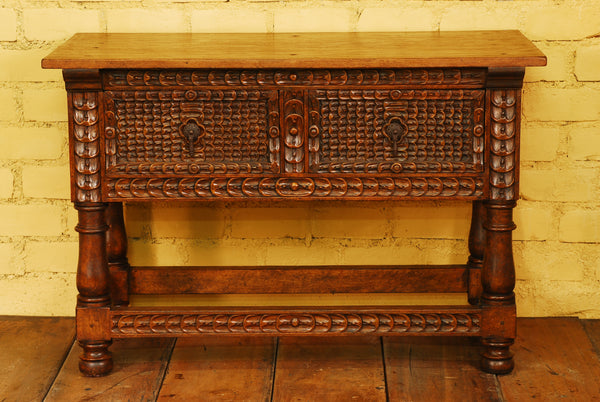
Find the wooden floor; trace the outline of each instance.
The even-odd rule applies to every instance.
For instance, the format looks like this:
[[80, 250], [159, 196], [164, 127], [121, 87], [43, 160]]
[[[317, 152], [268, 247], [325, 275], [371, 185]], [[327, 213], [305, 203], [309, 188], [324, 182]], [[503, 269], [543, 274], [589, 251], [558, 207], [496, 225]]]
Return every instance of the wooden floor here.
[[515, 373], [504, 376], [485, 375], [478, 370], [478, 347], [467, 339], [346, 337], [332, 338], [205, 338], [136, 340], [118, 341], [112, 346], [116, 368], [110, 376], [94, 379], [82, 377], [77, 370], [79, 347], [74, 344], [74, 320], [69, 318], [0, 317], [0, 401], [334, 401], [600, 401], [600, 321], [582, 321], [570, 318], [519, 319], [519, 337], [513, 349], [516, 355]]

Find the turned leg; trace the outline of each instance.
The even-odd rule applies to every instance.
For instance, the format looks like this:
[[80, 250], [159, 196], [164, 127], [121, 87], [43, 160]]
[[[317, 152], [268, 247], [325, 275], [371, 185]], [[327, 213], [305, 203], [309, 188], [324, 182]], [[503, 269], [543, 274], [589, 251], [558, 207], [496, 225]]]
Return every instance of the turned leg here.
[[106, 235], [106, 241], [108, 265], [110, 276], [110, 291], [112, 304], [116, 306], [128, 305], [129, 301], [128, 292], [128, 288], [129, 264], [127, 258], [127, 239], [124, 222], [123, 213], [123, 207], [122, 203], [109, 203], [106, 212], [106, 221], [108, 228]]
[[75, 207], [78, 211], [79, 217], [79, 222], [75, 229], [79, 232], [79, 258], [77, 274], [77, 286], [79, 293], [77, 301], [77, 339], [83, 350], [79, 365], [80, 371], [87, 376], [99, 376], [107, 374], [113, 367], [112, 357], [108, 349], [112, 341], [110, 334], [110, 309], [109, 274], [107, 265], [106, 242], [106, 233], [107, 227], [105, 219], [106, 203], [75, 202]]
[[486, 236], [482, 274], [483, 291], [481, 301], [484, 317], [494, 317], [495, 324], [486, 324], [487, 328], [482, 340], [484, 351], [482, 355], [482, 369], [487, 372], [495, 374], [502, 374], [509, 373], [515, 367], [509, 347], [513, 344], [516, 333], [516, 314], [514, 290], [515, 282], [515, 273], [512, 249], [512, 232], [515, 228], [512, 218], [512, 211], [517, 202], [513, 201], [487, 201], [486, 205], [487, 213], [485, 224]]
[[478, 305], [482, 292], [481, 275], [485, 245], [485, 233], [483, 225], [485, 218], [485, 207], [482, 201], [474, 201], [472, 205], [472, 216], [468, 242], [469, 254], [467, 265], [469, 269], [468, 296], [468, 302], [473, 305]]

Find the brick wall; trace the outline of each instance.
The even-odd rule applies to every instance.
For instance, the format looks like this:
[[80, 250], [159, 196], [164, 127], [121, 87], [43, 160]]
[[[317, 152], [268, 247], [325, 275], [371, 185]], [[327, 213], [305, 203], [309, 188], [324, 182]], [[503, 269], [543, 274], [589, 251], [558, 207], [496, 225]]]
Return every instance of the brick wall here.
[[[72, 315], [74, 311], [77, 238], [74, 229], [77, 217], [68, 200], [68, 174], [66, 100], [60, 72], [40, 69], [40, 59], [75, 32], [191, 32], [429, 30], [520, 29], [548, 55], [548, 67], [528, 69], [524, 91], [521, 200], [515, 213], [518, 226], [514, 238], [519, 314], [523, 316], [566, 315], [600, 318], [600, 66], [600, 0], [459, 1], [375, 0], [322, 1], [218, 0], [108, 0], [84, 1], [2, 0], [0, 14], [0, 314]], [[136, 264], [345, 264], [460, 263], [465, 262], [469, 204], [424, 202], [403, 204], [381, 203], [366, 209], [362, 203], [284, 204], [268, 209], [257, 203], [244, 205], [194, 206], [127, 205], [131, 261]], [[383, 302], [385, 297], [363, 296], [361, 302]], [[207, 301], [218, 304], [231, 298], [213, 297]], [[261, 297], [242, 299], [257, 304]]]

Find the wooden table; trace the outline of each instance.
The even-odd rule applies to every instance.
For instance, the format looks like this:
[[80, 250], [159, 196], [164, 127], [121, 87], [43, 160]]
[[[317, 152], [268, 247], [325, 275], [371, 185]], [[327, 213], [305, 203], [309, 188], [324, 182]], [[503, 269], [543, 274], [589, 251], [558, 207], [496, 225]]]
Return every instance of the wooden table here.
[[[87, 376], [105, 375], [113, 368], [109, 346], [114, 338], [245, 334], [250, 335], [454, 335], [479, 337], [483, 344], [482, 369], [490, 373], [508, 373], [514, 366], [509, 348], [515, 339], [515, 277], [511, 243], [512, 211], [518, 197], [519, 140], [522, 80], [525, 66], [545, 66], [545, 56], [517, 31], [481, 31], [473, 32], [263, 34], [77, 34], [41, 62], [44, 68], [62, 68], [68, 93], [72, 199], [79, 214], [80, 251], [78, 268], [77, 337], [83, 349], [79, 368]], [[122, 203], [161, 200], [217, 202], [253, 199], [270, 200], [469, 200], [473, 203], [468, 262], [464, 265], [440, 266], [167, 267], [135, 267], [128, 265]], [[427, 306], [219, 307], [137, 307], [129, 305], [129, 294], [282, 293], [329, 293], [462, 292], [468, 294], [470, 305]]]

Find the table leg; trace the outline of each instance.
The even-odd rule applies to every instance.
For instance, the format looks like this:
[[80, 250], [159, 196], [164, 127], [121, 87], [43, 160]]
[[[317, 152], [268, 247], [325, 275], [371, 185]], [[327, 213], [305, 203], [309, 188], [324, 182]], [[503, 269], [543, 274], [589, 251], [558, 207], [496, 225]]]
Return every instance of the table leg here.
[[124, 221], [123, 212], [123, 204], [119, 202], [110, 202], [106, 210], [106, 221], [108, 228], [106, 235], [106, 241], [108, 265], [110, 276], [110, 291], [112, 304], [116, 306], [125, 306], [129, 304], [128, 287], [129, 272], [130, 268], [127, 257], [127, 238]]
[[94, 202], [76, 202], [74, 207], [78, 210], [79, 222], [75, 229], [79, 232], [79, 258], [77, 274], [77, 287], [79, 291], [77, 302], [77, 339], [84, 352], [80, 356], [79, 369], [85, 376], [99, 376], [104, 375], [111, 371], [113, 364], [112, 357], [108, 349], [112, 341], [110, 334], [110, 308], [109, 275], [107, 264], [106, 241], [106, 235], [107, 227], [105, 217], [106, 204]]
[[483, 225], [485, 218], [485, 207], [482, 201], [474, 201], [472, 205], [472, 215], [468, 245], [470, 255], [469, 256], [467, 264], [469, 271], [468, 300], [471, 305], [478, 305], [482, 292], [481, 275], [485, 245], [485, 233]]
[[516, 201], [487, 201], [485, 205], [487, 210], [487, 215], [484, 227], [486, 231], [486, 236], [482, 276], [483, 293], [481, 302], [484, 309], [497, 310], [493, 315], [497, 317], [497, 326], [481, 340], [485, 348], [482, 357], [482, 369], [490, 373], [499, 374], [509, 373], [515, 367], [509, 347], [514, 343], [514, 332], [516, 316], [514, 289], [515, 283], [515, 273], [512, 248], [512, 231], [516, 227], [512, 219], [512, 214]]

